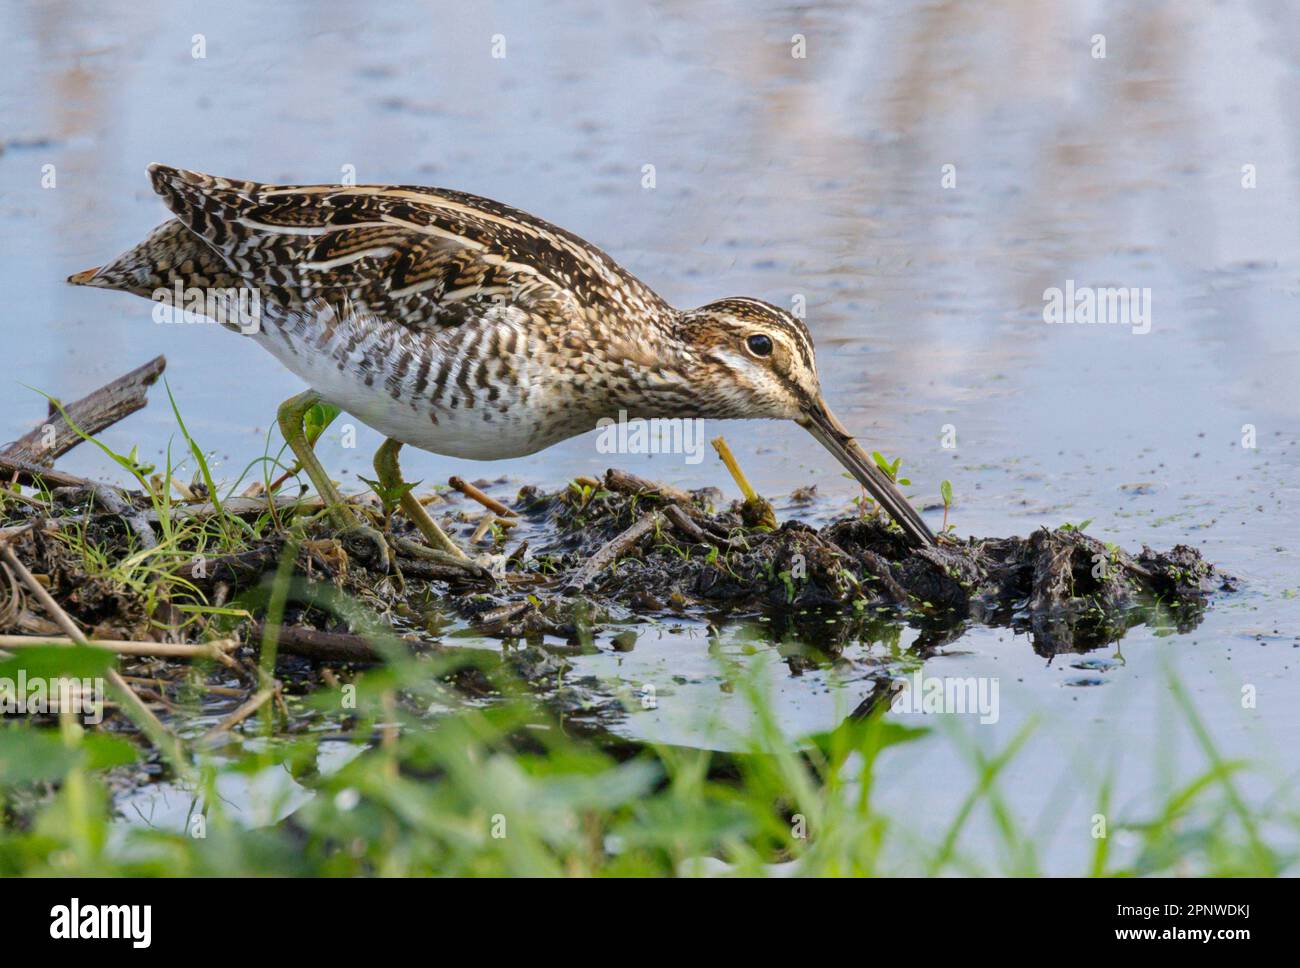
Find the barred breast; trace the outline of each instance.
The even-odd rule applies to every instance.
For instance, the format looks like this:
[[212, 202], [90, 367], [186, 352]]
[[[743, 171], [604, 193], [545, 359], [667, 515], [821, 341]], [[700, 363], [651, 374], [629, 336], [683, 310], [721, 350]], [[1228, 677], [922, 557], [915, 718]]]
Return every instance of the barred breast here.
[[594, 427], [603, 409], [583, 394], [569, 393], [548, 374], [546, 347], [538, 342], [535, 324], [520, 310], [508, 307], [495, 310], [459, 327], [435, 333], [419, 333], [400, 326], [379, 324], [358, 314], [343, 315], [322, 304], [314, 309], [281, 314], [272, 310], [255, 339], [323, 397], [388, 437], [440, 454], [478, 460], [525, 456]]

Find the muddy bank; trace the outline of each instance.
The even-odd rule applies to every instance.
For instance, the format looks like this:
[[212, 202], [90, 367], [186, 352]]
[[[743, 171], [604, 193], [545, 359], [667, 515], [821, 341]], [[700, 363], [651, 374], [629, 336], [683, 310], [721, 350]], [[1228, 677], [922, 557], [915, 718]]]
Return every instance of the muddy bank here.
[[[429, 681], [474, 705], [525, 694], [568, 730], [631, 756], [638, 748], [612, 728], [628, 714], [626, 687], [577, 674], [577, 654], [634, 648], [639, 628], [683, 619], [721, 630], [729, 621], [761, 617], [781, 641], [792, 632], [801, 646], [777, 649], [793, 675], [836, 662], [853, 643], [887, 640], [906, 625], [918, 630], [907, 651], [922, 659], [978, 623], [1024, 630], [1037, 653], [1089, 652], [1145, 621], [1194, 628], [1212, 597], [1233, 582], [1188, 546], [1132, 554], [1072, 528], [1039, 529], [1026, 538], [964, 539], [943, 535], [938, 547], [912, 550], [885, 517], [861, 512], [816, 528], [788, 515], [772, 529], [746, 503], [725, 501], [716, 489], [686, 493], [615, 470], [553, 491], [459, 482], [426, 507], [476, 560], [460, 560], [430, 549], [407, 520], [362, 497], [352, 498], [356, 510], [385, 536], [382, 554], [371, 541], [334, 531], [315, 498], [247, 496], [214, 503], [198, 484], [180, 501], [160, 506], [159, 496], [63, 477], [33, 466], [27, 479], [45, 486], [0, 493], [0, 661], [51, 635], [100, 643], [117, 652], [118, 700], [107, 708], [105, 728], [133, 734], [152, 720], [153, 754], [119, 781], [127, 787], [170, 773], [162, 744], [216, 746], [238, 742], [243, 725], [270, 710], [278, 737], [304, 733], [352, 740], [363, 725], [342, 709], [322, 710], [309, 696], [338, 688], [388, 656], [407, 653], [429, 663]], [[853, 715], [868, 714], [892, 694], [892, 672], [881, 666]]]
[[[295, 590], [287, 606], [286, 623], [301, 630], [281, 645], [284, 651], [335, 662], [367, 660], [372, 653], [347, 622], [324, 615], [311, 589], [334, 589], [361, 603], [404, 637], [438, 643], [443, 629], [461, 619], [483, 636], [562, 646], [598, 633], [612, 620], [680, 613], [722, 622], [729, 615], [763, 614], [791, 620], [832, 610], [867, 620], [888, 616], [926, 629], [926, 644], [941, 642], [971, 622], [1026, 628], [1040, 654], [1086, 650], [1119, 637], [1147, 609], [1165, 609], [1181, 631], [1195, 626], [1210, 595], [1232, 588], [1232, 581], [1187, 545], [1133, 554], [1073, 528], [1037, 529], [1026, 538], [942, 538], [938, 547], [913, 550], [882, 516], [844, 517], [818, 529], [788, 518], [774, 530], [747, 525], [743, 506], [723, 502], [715, 490], [687, 494], [611, 469], [601, 481], [582, 481], [552, 493], [525, 486], [508, 504], [520, 523], [486, 544], [476, 562], [460, 562], [425, 547], [414, 529], [397, 517], [387, 520], [388, 561], [376, 561], [373, 549], [308, 517], [319, 506], [280, 507], [280, 526], [231, 553], [211, 556], [180, 544], [169, 551], [172, 567], [127, 583], [112, 566], [142, 552], [141, 529], [149, 526], [149, 500], [142, 495], [96, 487], [57, 487], [47, 500], [7, 498], [0, 533], [92, 639], [190, 639], [206, 626], [176, 610], [179, 601], [240, 607], [255, 617], [221, 632], [248, 639], [287, 547], [292, 550]], [[57, 626], [34, 606], [6, 567], [0, 603], [0, 633], [55, 634]], [[464, 508], [446, 499], [429, 508], [467, 546], [478, 528]], [[266, 500], [230, 510], [247, 518], [268, 513]]]
[[[747, 526], [745, 507], [737, 502], [718, 510], [716, 490], [682, 494], [611, 469], [598, 490], [574, 487], [549, 495], [525, 488], [518, 501], [522, 513], [551, 531], [550, 541], [538, 547], [559, 565], [554, 584], [569, 593], [647, 613], [708, 608], [716, 612], [761, 612], [778, 617], [841, 609], [868, 615], [890, 614], [926, 628], [934, 639], [971, 621], [1028, 629], [1038, 652], [1084, 651], [1121, 636], [1139, 608], [1168, 608], [1181, 631], [1195, 626], [1210, 594], [1232, 589], [1233, 581], [1184, 544], [1163, 552], [1144, 548], [1136, 555], [1070, 527], [1036, 530], [1026, 538], [959, 538], [945, 534], [936, 548], [910, 549], [900, 532], [881, 515], [841, 518], [818, 530], [793, 519], [772, 530]], [[527, 631], [527, 613], [518, 619]]]

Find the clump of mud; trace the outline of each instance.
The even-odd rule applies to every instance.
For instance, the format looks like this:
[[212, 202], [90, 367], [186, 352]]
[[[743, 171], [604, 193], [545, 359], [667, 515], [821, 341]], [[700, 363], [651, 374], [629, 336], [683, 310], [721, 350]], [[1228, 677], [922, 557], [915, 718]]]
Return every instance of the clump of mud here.
[[[1134, 555], [1073, 528], [1039, 529], [1025, 538], [942, 538], [936, 547], [914, 549], [884, 517], [854, 515], [818, 528], [790, 519], [774, 530], [747, 524], [742, 504], [720, 507], [716, 490], [686, 493], [611, 469], [604, 479], [549, 492], [525, 486], [513, 504], [520, 523], [491, 553], [464, 565], [430, 554], [401, 518], [389, 522], [390, 553], [381, 559], [350, 535], [333, 534], [319, 518], [293, 539], [295, 589], [286, 606], [281, 652], [312, 662], [366, 662], [378, 658], [353, 623], [321, 604], [324, 590], [346, 592], [415, 646], [441, 640], [443, 629], [468, 624], [476, 634], [530, 642], [587, 640], [607, 623], [671, 613], [722, 621], [728, 616], [764, 614], [778, 621], [835, 612], [871, 621], [905, 621], [923, 629], [921, 649], [953, 638], [972, 621], [1026, 630], [1040, 654], [1092, 649], [1115, 639], [1157, 609], [1180, 631], [1195, 627], [1211, 594], [1232, 588], [1231, 580], [1186, 545]], [[181, 622], [162, 586], [124, 585], [87, 568], [86, 545], [105, 562], [139, 553], [139, 495], [104, 503], [91, 494], [65, 494], [45, 508], [32, 501], [9, 506], [2, 522], [14, 549], [72, 618], [93, 638], [183, 640], [204, 630]], [[245, 609], [254, 618], [221, 633], [259, 642], [269, 587], [288, 541], [276, 532], [230, 554], [175, 569], [170, 592], [183, 587], [199, 600]], [[5, 570], [0, 577], [0, 632], [51, 634], [59, 631]], [[472, 520], [450, 503], [439, 514], [444, 526], [468, 543]], [[50, 524], [74, 514], [80, 540], [71, 542]], [[534, 652], [536, 671], [551, 672], [543, 653]], [[853, 623], [840, 623], [844, 635], [855, 635]]]
[[[69, 619], [91, 640], [133, 643], [223, 643], [221, 655], [200, 662], [132, 653], [119, 655], [119, 669], [148, 708], [186, 732], [219, 720], [202, 742], [231, 742], [231, 730], [267, 687], [261, 647], [276, 643], [272, 683], [285, 730], [348, 733], [356, 723], [288, 702], [339, 682], [397, 650], [440, 658], [431, 674], [472, 702], [490, 702], [526, 683], [528, 694], [562, 715], [567, 729], [588, 732], [615, 746], [621, 742], [606, 727], [623, 713], [622, 700], [594, 679], [575, 676], [569, 656], [593, 649], [598, 635], [632, 648], [637, 623], [686, 618], [719, 627], [730, 619], [763, 617], [793, 675], [838, 658], [850, 644], [895, 638], [904, 623], [918, 631], [907, 648], [920, 659], [960, 636], [972, 622], [1003, 626], [1025, 633], [1041, 655], [1095, 650], [1143, 621], [1189, 630], [1199, 622], [1210, 597], [1233, 582], [1186, 545], [1133, 555], [1072, 528], [1039, 529], [1026, 538], [966, 539], [942, 536], [937, 547], [913, 549], [883, 517], [858, 514], [817, 528], [789, 519], [774, 529], [759, 525], [741, 502], [725, 505], [718, 491], [682, 492], [611, 469], [602, 480], [582, 480], [554, 492], [524, 487], [508, 511], [493, 501], [489, 512], [454, 493], [428, 508], [476, 561], [458, 561], [431, 550], [405, 518], [357, 504], [373, 526], [368, 538], [333, 531], [316, 503], [279, 498], [274, 527], [252, 526], [267, 502], [251, 501], [240, 513], [248, 539], [224, 544], [224, 554], [164, 540], [144, 495], [93, 487], [60, 489], [48, 496], [0, 495], [0, 542], [28, 574], [21, 576], [0, 558], [0, 635], [61, 636]], [[889, 679], [882, 678], [857, 710], [865, 714], [888, 697]], [[30, 586], [39, 582], [66, 616], [51, 615]], [[107, 729], [135, 730], [129, 718], [112, 712]], [[510, 528], [484, 529], [502, 510], [512, 514]], [[501, 639], [510, 648], [487, 649], [483, 637]]]
[[[1163, 606], [1181, 631], [1196, 625], [1211, 594], [1232, 588], [1232, 580], [1184, 544], [1162, 553], [1145, 548], [1136, 556], [1073, 528], [1038, 529], [1025, 538], [958, 539], [945, 534], [936, 548], [910, 548], [901, 532], [881, 516], [842, 518], [818, 530], [793, 519], [774, 530], [747, 528], [740, 503], [719, 511], [712, 507], [715, 491], [681, 494], [611, 469], [601, 490], [592, 493], [572, 488], [548, 495], [527, 488], [520, 494], [520, 510], [555, 533], [543, 550], [560, 554], [561, 585], [599, 601], [616, 602], [638, 612], [677, 611], [705, 604], [736, 610], [775, 613], [852, 609], [863, 612], [893, 611], [932, 629], [959, 629], [969, 622], [1012, 625], [1030, 630], [1039, 653], [1083, 650], [1117, 638], [1135, 621], [1134, 609]], [[618, 550], [616, 563], [593, 572], [589, 564], [630, 531], [636, 539]]]

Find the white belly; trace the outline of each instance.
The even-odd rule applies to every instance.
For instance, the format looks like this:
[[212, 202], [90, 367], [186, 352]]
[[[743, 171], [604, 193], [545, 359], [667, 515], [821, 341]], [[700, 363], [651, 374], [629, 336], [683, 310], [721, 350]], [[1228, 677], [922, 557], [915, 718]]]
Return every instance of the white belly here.
[[[481, 390], [478, 398], [465, 399], [465, 393], [449, 394], [435, 404], [430, 388], [417, 393], [415, 375], [419, 365], [409, 366], [395, 398], [385, 384], [392, 371], [387, 361], [394, 357], [388, 348], [375, 345], [379, 340], [359, 344], [351, 357], [341, 357], [335, 345], [317, 348], [301, 325], [257, 333], [252, 337], [322, 397], [388, 437], [434, 453], [475, 460], [495, 460], [527, 455], [592, 428], [596, 423], [547, 394], [545, 381], [516, 361], [520, 378], [510, 386], [498, 386], [499, 399], [489, 404]], [[413, 352], [439, 356], [439, 346], [433, 340], [411, 345]], [[358, 360], [368, 356], [375, 377], [368, 386]], [[338, 364], [340, 357], [349, 360], [341, 369]], [[430, 367], [436, 371], [438, 359], [434, 359]], [[449, 405], [454, 396], [457, 406]]]

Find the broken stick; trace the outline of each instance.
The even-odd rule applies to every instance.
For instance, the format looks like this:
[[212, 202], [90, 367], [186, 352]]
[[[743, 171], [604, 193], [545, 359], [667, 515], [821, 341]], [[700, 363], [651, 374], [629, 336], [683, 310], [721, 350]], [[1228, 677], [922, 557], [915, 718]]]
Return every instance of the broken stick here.
[[515, 512], [499, 501], [486, 494], [474, 485], [457, 476], [452, 476], [448, 481], [449, 486], [482, 505], [498, 515], [505, 517], [513, 517], [517, 516]]
[[645, 535], [659, 527], [663, 520], [662, 513], [656, 509], [643, 515], [627, 529], [604, 545], [594, 553], [565, 587], [566, 594], [572, 594], [585, 588], [597, 575], [636, 545]]
[[147, 402], [147, 389], [157, 381], [167, 365], [164, 356], [158, 356], [142, 366], [116, 379], [73, 403], [64, 406], [62, 414], [53, 405], [46, 423], [4, 447], [0, 452], [6, 458], [45, 467], [81, 442], [82, 438], [73, 428], [74, 423], [85, 435], [94, 435], [144, 407]]
[[67, 646], [81, 644], [104, 649], [123, 655], [165, 657], [216, 658], [235, 646], [234, 640], [228, 639], [199, 644], [186, 644], [120, 640], [89, 639], [79, 643], [66, 636], [16, 635], [0, 635], [0, 648], [7, 649], [53, 645]]
[[0, 451], [0, 476], [6, 481], [13, 480], [22, 485], [35, 486], [42, 484], [51, 489], [59, 487], [96, 487], [95, 482], [85, 478], [53, 470], [27, 460], [16, 457], [10, 457]]
[[664, 483], [647, 480], [620, 469], [610, 468], [606, 472], [603, 484], [609, 490], [626, 494], [658, 496], [667, 501], [689, 506], [692, 501], [691, 495], [685, 491]]
[[241, 705], [201, 737], [200, 744], [207, 746], [212, 744], [221, 736], [229, 731], [259, 710], [263, 705], [277, 694], [280, 688], [280, 683], [274, 679], [269, 684], [261, 689], [251, 698]]

